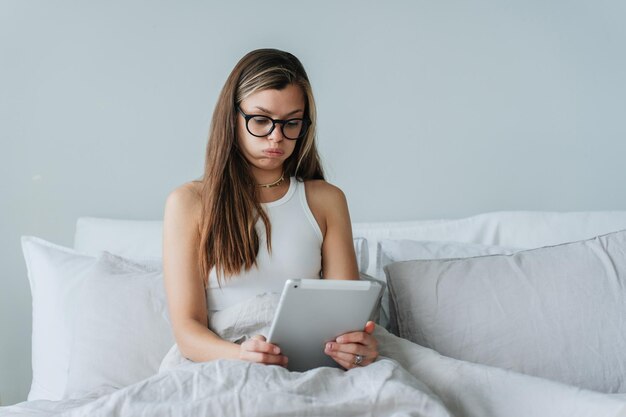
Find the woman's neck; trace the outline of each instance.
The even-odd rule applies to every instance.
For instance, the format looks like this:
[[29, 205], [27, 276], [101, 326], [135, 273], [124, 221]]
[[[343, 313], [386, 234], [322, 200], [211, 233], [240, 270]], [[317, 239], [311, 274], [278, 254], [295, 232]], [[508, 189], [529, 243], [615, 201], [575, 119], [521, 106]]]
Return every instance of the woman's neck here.
[[263, 203], [267, 203], [279, 200], [281, 198], [286, 194], [289, 188], [290, 184], [290, 178], [285, 178], [275, 186], [271, 187], [263, 187], [257, 186], [256, 189], [259, 202]]
[[278, 170], [266, 171], [253, 171], [253, 177], [256, 182], [257, 187], [264, 188], [271, 188], [278, 185], [282, 182], [280, 178], [284, 178], [282, 169]]

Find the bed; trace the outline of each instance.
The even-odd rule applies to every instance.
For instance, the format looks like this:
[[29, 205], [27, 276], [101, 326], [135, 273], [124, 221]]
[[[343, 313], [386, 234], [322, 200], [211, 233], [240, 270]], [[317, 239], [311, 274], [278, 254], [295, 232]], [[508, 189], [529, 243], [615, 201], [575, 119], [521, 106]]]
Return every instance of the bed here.
[[[200, 363], [163, 361], [174, 344], [168, 319], [160, 265], [162, 222], [84, 218], [77, 220], [74, 248], [65, 248], [35, 237], [23, 237], [22, 242], [33, 298], [33, 381], [27, 401], [0, 409], [0, 416], [98, 415], [105, 416], [218, 415], [239, 416], [312, 415], [441, 416], [626, 416], [626, 255], [626, 211], [600, 212], [493, 212], [461, 219], [353, 224], [355, 249], [362, 277], [382, 281], [386, 286], [376, 330], [381, 358], [370, 366], [346, 372], [325, 367], [303, 373], [289, 372], [282, 368], [225, 360]], [[259, 297], [213, 318], [221, 333], [237, 339], [264, 330], [274, 313], [266, 298]]]

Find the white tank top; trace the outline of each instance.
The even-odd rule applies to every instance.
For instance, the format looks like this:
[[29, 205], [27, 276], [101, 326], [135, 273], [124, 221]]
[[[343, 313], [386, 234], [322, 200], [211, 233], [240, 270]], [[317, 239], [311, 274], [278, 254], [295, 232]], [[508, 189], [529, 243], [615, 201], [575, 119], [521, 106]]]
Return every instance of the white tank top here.
[[215, 270], [210, 271], [207, 292], [207, 307], [210, 312], [218, 311], [265, 293], [281, 293], [286, 279], [319, 279], [321, 272], [321, 247], [323, 238], [319, 226], [312, 213], [306, 200], [305, 185], [292, 177], [286, 194], [278, 200], [260, 204], [268, 215], [271, 225], [271, 235], [272, 251], [270, 255], [267, 249], [265, 228], [261, 219], [256, 225], [256, 230], [259, 236], [259, 250], [256, 261], [257, 265], [246, 271], [242, 271], [239, 275], [223, 280], [221, 288], [219, 287]]

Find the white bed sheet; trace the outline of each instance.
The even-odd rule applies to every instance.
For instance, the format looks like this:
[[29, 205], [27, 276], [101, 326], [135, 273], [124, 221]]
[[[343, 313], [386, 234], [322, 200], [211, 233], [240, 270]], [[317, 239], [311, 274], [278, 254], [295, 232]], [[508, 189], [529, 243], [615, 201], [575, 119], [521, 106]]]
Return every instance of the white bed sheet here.
[[[186, 364], [110, 394], [88, 401], [73, 402], [65, 408], [56, 403], [56, 411], [64, 410], [58, 416], [228, 416], [236, 417], [259, 416], [335, 415], [342, 416], [449, 416], [444, 406], [418, 381], [394, 361], [382, 360], [369, 367], [346, 372], [333, 368], [320, 368], [304, 373], [290, 372], [279, 366], [268, 366], [233, 360], [218, 360], [210, 362]], [[53, 404], [30, 404], [28, 411], [24, 405], [19, 415], [28, 416], [50, 415], [44, 410]]]
[[392, 335], [382, 328], [377, 328], [375, 333], [381, 346], [381, 354], [395, 359], [382, 359], [370, 366], [345, 372], [330, 368], [321, 368], [304, 373], [291, 373], [280, 367], [251, 364], [243, 361], [221, 360], [203, 363], [185, 364], [115, 392], [96, 392], [82, 399], [59, 401], [31, 401], [0, 409], [0, 416], [171, 416], [224, 415], [233, 416], [320, 415], [363, 416], [415, 416], [526, 417], [532, 416], [573, 417], [626, 417], [626, 399], [622, 396], [606, 395], [504, 370], [451, 359]]
[[568, 417], [605, 416], [626, 417], [626, 397], [620, 395], [599, 393], [548, 380], [498, 368], [458, 360], [443, 356], [435, 351], [418, 345], [389, 333], [381, 328], [377, 328], [376, 335], [380, 345], [380, 353], [396, 360], [415, 377], [426, 384], [443, 402], [451, 413], [456, 416], [482, 417], [524, 417], [535, 416]]
[[[381, 359], [369, 366], [345, 372], [334, 368], [321, 368], [304, 373], [291, 373], [281, 367], [252, 364], [244, 361], [223, 360], [201, 363], [186, 362], [120, 390], [103, 389], [80, 399], [59, 401], [30, 401], [0, 409], [0, 416], [165, 416], [192, 416], [205, 415], [250, 416], [304, 415], [313, 416], [424, 416], [515, 417], [545, 416], [558, 417], [626, 417], [626, 398], [590, 391], [497, 368], [452, 359], [393, 335], [380, 326], [374, 331], [378, 340]], [[259, 314], [266, 306], [267, 298], [255, 298], [244, 309], [240, 306], [222, 314], [220, 330], [233, 328], [232, 323], [248, 323], [239, 327], [241, 335], [230, 335], [235, 339], [269, 325], [271, 314]]]

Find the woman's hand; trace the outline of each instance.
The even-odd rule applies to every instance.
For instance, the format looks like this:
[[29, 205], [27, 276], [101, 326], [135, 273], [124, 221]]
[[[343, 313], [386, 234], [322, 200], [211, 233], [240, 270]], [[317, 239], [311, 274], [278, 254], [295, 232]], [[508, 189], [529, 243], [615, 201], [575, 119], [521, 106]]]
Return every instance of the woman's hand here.
[[374, 322], [368, 321], [363, 332], [359, 332], [347, 333], [338, 337], [335, 342], [329, 342], [326, 344], [325, 353], [334, 359], [340, 365], [346, 369], [351, 369], [358, 366], [365, 366], [375, 361], [378, 356], [377, 346], [377, 342], [374, 336], [372, 336], [375, 326]]
[[280, 354], [280, 348], [277, 346], [267, 342], [265, 337], [261, 335], [256, 335], [247, 340], [240, 345], [239, 359], [257, 363], [278, 365], [286, 367], [289, 359], [285, 356]]

